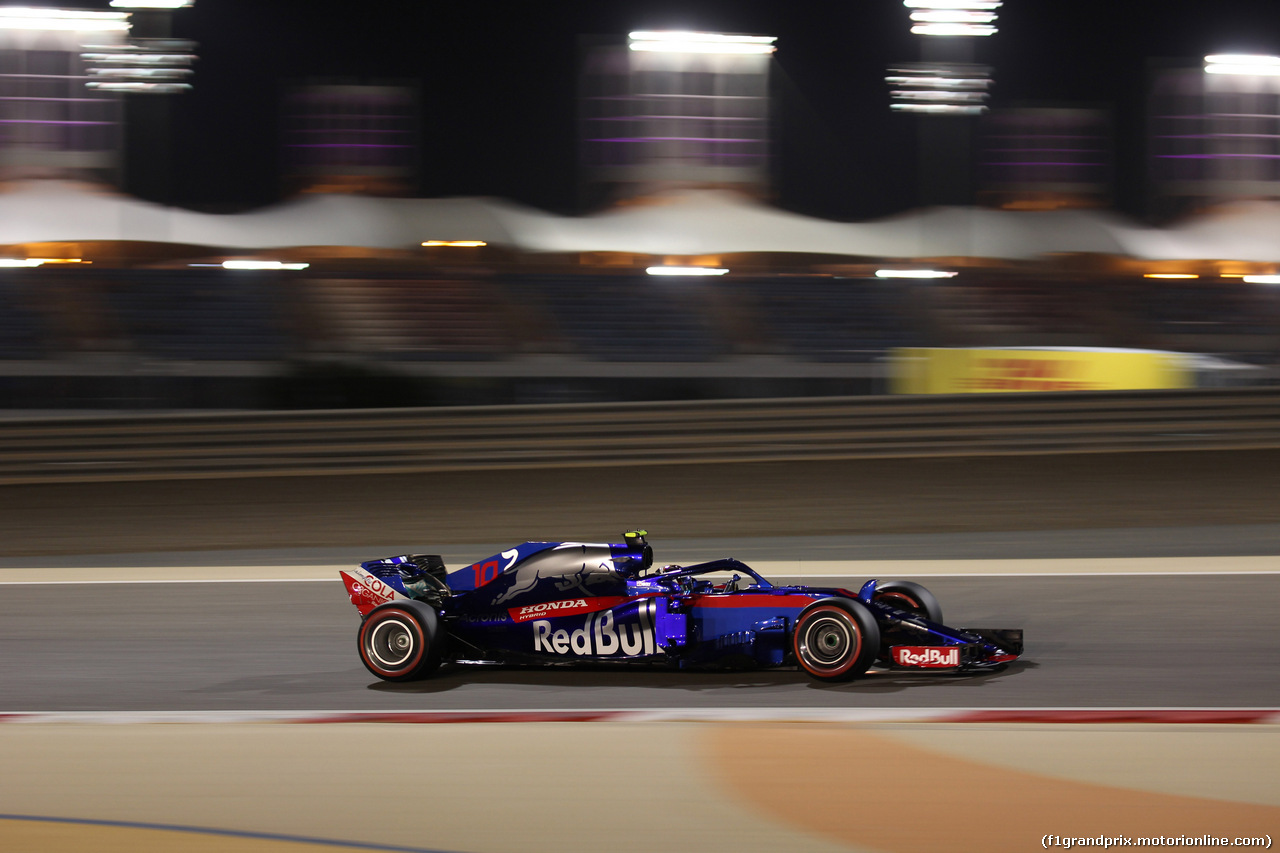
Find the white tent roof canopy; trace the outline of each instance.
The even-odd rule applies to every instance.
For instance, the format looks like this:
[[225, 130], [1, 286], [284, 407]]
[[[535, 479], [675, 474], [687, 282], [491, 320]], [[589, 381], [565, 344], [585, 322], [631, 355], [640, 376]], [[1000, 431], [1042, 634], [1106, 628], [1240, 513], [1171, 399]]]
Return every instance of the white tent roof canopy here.
[[244, 252], [307, 246], [347, 246], [380, 249], [410, 249], [427, 240], [477, 240], [526, 252], [613, 251], [652, 255], [708, 255], [751, 252], [828, 254], [852, 257], [897, 258], [961, 257], [1022, 260], [1060, 253], [1093, 253], [1147, 260], [1229, 260], [1280, 263], [1280, 204], [1256, 202], [1229, 207], [1168, 229], [1149, 228], [1098, 210], [1010, 211], [968, 207], [929, 208], [867, 223], [842, 223], [790, 213], [723, 190], [673, 192], [642, 204], [581, 217], [565, 217], [490, 198], [394, 199], [346, 195], [310, 195], [248, 213], [210, 214], [160, 206], [86, 185], [55, 181], [29, 181], [9, 185], [0, 195], [0, 245], [40, 242], [133, 241], [197, 245]]

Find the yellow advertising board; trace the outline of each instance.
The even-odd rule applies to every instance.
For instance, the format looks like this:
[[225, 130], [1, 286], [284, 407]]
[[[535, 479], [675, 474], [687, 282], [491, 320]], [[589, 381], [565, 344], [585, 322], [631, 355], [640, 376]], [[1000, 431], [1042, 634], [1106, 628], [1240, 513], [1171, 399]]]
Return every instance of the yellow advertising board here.
[[1137, 350], [1079, 349], [989, 349], [901, 348], [892, 353], [892, 391], [901, 394], [939, 394], [1173, 389], [1191, 387], [1194, 378], [1184, 356], [1177, 353]]

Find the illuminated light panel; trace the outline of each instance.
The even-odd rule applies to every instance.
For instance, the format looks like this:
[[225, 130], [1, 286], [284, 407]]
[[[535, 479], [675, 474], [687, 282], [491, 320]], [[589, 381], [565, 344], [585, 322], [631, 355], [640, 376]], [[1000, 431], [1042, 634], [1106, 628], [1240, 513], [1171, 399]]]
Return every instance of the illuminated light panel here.
[[191, 84], [181, 83], [154, 83], [132, 82], [106, 82], [92, 81], [86, 83], [86, 88], [104, 91], [148, 93], [153, 94], [163, 94], [184, 92], [192, 89]]
[[1200, 277], [1196, 274], [1178, 273], [1146, 273], [1143, 278], [1160, 279], [1197, 279]]
[[76, 259], [56, 258], [33, 258], [28, 260], [32, 262], [38, 262], [38, 264], [91, 264], [92, 262], [77, 258]]
[[975, 10], [994, 11], [1002, 5], [1002, 0], [904, 0], [904, 6], [915, 9], [966, 10]]
[[992, 83], [990, 67], [972, 63], [919, 63], [892, 66], [887, 69], [890, 75], [884, 79], [892, 87], [890, 93], [893, 109], [902, 112], [911, 112], [958, 115], [978, 115], [987, 111], [984, 105], [989, 97], [989, 89]]
[[135, 39], [124, 45], [87, 45], [81, 57], [88, 65], [87, 72], [90, 79], [86, 84], [87, 88], [113, 92], [157, 94], [167, 94], [183, 92], [193, 88], [185, 81], [194, 74], [190, 67], [196, 60], [194, 42], [177, 39]]
[[911, 20], [919, 23], [960, 24], [992, 24], [997, 17], [993, 12], [960, 10], [932, 10], [928, 11], [913, 11], [910, 15]]
[[473, 240], [458, 240], [454, 241], [436, 240], [431, 240], [420, 243], [424, 247], [483, 247], [488, 245], [485, 241]]
[[916, 35], [939, 36], [959, 36], [963, 37], [976, 36], [989, 36], [998, 32], [995, 26], [987, 24], [938, 23], [934, 24], [917, 24], [911, 27], [911, 33]]
[[0, 258], [0, 268], [29, 268], [41, 266], [45, 263], [45, 259], [22, 259]]
[[950, 104], [912, 104], [892, 104], [891, 109], [902, 112], [913, 112], [958, 115], [982, 115], [989, 109], [985, 106], [965, 106]]
[[1205, 73], [1248, 76], [1280, 76], [1280, 57], [1263, 55], [1211, 55], [1205, 57]]
[[684, 266], [653, 266], [646, 269], [647, 275], [660, 276], [718, 276], [727, 274], [730, 270], [726, 268], [692, 267]]
[[143, 68], [155, 66], [174, 66], [191, 64], [196, 58], [191, 54], [155, 54], [129, 53], [121, 51], [109, 53], [85, 53], [80, 56], [88, 62], [107, 62], [121, 66], [137, 66]]
[[127, 19], [127, 13], [82, 11], [42, 8], [12, 7], [0, 7], [0, 29], [27, 30], [92, 31], [112, 31], [127, 32], [131, 26]]
[[938, 88], [963, 90], [968, 89], [984, 89], [990, 86], [992, 80], [980, 78], [966, 78], [899, 76], [895, 75], [884, 78], [889, 84], [903, 86], [909, 85], [922, 86], [930, 86]]
[[194, 0], [111, 0], [109, 5], [114, 8], [149, 9], [175, 9], [193, 6]]
[[1280, 275], [1246, 275], [1242, 277], [1244, 281], [1248, 283], [1280, 285]]
[[633, 41], [688, 42], [761, 44], [766, 45], [771, 44], [776, 41], [776, 37], [694, 32], [686, 31], [636, 31], [629, 33], [629, 38]]
[[303, 263], [286, 263], [278, 261], [238, 260], [230, 260], [222, 262], [221, 267], [228, 270], [303, 270], [308, 268], [311, 264]]
[[168, 81], [183, 78], [194, 73], [189, 69], [165, 68], [113, 68], [89, 68], [88, 73], [93, 76], [104, 77], [130, 77], [155, 78]]
[[907, 90], [895, 90], [891, 92], [893, 98], [903, 101], [948, 102], [958, 101], [980, 103], [988, 97], [987, 92], [957, 91]]
[[904, 6], [912, 10], [910, 17], [913, 23], [911, 30], [913, 34], [927, 36], [978, 37], [994, 35], [997, 31], [996, 25], [997, 11], [1002, 4], [1000, 0], [904, 0]]
[[957, 276], [957, 272], [925, 269], [902, 270], [887, 269], [876, 270], [875, 276], [879, 278], [933, 279], [950, 278]]
[[767, 36], [753, 36], [677, 31], [637, 31], [629, 34], [629, 49], [636, 51], [730, 54], [771, 54], [776, 50], [774, 43], [777, 37]]

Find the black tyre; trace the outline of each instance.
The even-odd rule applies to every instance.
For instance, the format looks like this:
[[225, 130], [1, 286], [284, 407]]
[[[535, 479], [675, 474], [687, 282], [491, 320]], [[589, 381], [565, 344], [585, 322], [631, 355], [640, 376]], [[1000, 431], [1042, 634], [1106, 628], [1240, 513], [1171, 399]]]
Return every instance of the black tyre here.
[[824, 681], [847, 681], [864, 673], [876, 659], [880, 645], [880, 633], [874, 618], [862, 603], [848, 599], [838, 598], [818, 601], [801, 612], [792, 636], [792, 650], [799, 666], [813, 678]]
[[439, 665], [439, 620], [435, 610], [420, 602], [410, 600], [391, 602], [381, 605], [370, 612], [359, 628], [357, 639], [361, 660], [369, 671], [383, 680], [398, 682], [421, 678]]
[[878, 584], [873, 600], [913, 614], [932, 622], [942, 624], [943, 620], [941, 607], [935, 596], [925, 586], [909, 581], [894, 580]]

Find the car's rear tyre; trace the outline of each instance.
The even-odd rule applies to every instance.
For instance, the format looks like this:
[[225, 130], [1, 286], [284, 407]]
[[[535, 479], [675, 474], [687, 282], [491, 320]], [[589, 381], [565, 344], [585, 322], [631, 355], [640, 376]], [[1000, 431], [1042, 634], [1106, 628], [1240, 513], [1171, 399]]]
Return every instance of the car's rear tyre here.
[[798, 618], [792, 636], [792, 651], [799, 666], [811, 677], [824, 681], [847, 681], [864, 673], [876, 659], [880, 644], [879, 629], [873, 616], [863, 604], [857, 601], [842, 598], [822, 600], [807, 607]]
[[894, 580], [878, 584], [872, 600], [908, 612], [932, 622], [942, 624], [943, 620], [941, 607], [935, 596], [925, 587], [915, 582]]
[[370, 672], [383, 680], [397, 682], [414, 680], [422, 677], [439, 665], [439, 617], [432, 608], [420, 602], [409, 600], [386, 603], [372, 610], [360, 625], [357, 638], [361, 661]]

